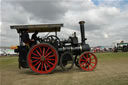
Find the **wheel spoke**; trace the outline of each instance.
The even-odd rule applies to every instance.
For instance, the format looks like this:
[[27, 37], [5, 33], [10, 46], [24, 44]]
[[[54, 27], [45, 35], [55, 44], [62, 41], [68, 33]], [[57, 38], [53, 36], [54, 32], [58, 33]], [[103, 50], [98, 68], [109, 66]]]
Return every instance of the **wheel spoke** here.
[[55, 61], [55, 59], [46, 59], [48, 60]]
[[38, 51], [37, 49], [36, 51], [41, 58], [41, 55]]
[[41, 59], [38, 57], [31, 57], [34, 59]]
[[95, 60], [95, 58], [94, 58], [90, 60]]
[[88, 54], [86, 54], [87, 56], [87, 60], [88, 58]]
[[47, 68], [45, 62], [44, 65], [45, 69], [47, 72]]
[[32, 54], [34, 54], [35, 56], [39, 56], [33, 52]]
[[91, 58], [89, 58], [89, 62], [91, 62]]
[[82, 59], [81, 59], [80, 61], [87, 61]]
[[54, 54], [50, 56], [48, 56], [48, 58], [53, 57], [55, 57], [55, 54]]
[[83, 56], [85, 60], [86, 64], [88, 60], [88, 58], [87, 58], [84, 56]]
[[83, 63], [80, 65], [82, 65], [86, 64], [87, 66], [87, 63]]
[[96, 64], [95, 62], [91, 62], [91, 63]]
[[37, 60], [33, 60], [35, 61], [31, 61], [34, 62], [39, 61]]
[[45, 48], [43, 48], [43, 56], [45, 56]]
[[92, 64], [89, 65], [93, 68]]
[[84, 56], [83, 56], [86, 61], [88, 59]]
[[45, 57], [49, 56], [52, 52], [51, 50]]
[[48, 50], [49, 52], [49, 46], [48, 49], [46, 51], [45, 55], [47, 55]]
[[83, 64], [84, 69], [85, 68], [89, 65], [85, 63], [86, 64]]
[[39, 47], [41, 55], [42, 55], [42, 51], [40, 47]]
[[88, 65], [88, 70], [90, 70], [89, 63]]
[[53, 65], [55, 64], [49, 61], [47, 62], [50, 63], [52, 65]]
[[41, 62], [39, 60], [37, 63], [32, 66], [35, 66]]
[[51, 67], [46, 61], [46, 65], [50, 68]]
[[37, 71], [41, 65], [41, 63], [40, 63], [37, 68]]

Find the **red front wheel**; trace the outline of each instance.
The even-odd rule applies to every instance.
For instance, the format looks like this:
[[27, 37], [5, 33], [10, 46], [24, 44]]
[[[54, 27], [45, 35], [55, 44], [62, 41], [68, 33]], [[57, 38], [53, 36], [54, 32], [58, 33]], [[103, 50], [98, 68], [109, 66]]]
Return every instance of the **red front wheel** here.
[[91, 71], [95, 68], [97, 63], [97, 59], [95, 55], [93, 53], [89, 52], [85, 52], [82, 54], [81, 55], [79, 59], [79, 64], [82, 69], [86, 71]]
[[58, 63], [58, 54], [55, 48], [51, 45], [46, 43], [41, 43], [43, 44], [38, 44], [36, 45], [29, 51], [28, 56], [28, 64], [29, 66], [34, 72], [42, 74], [46, 74], [52, 72], [55, 68]]

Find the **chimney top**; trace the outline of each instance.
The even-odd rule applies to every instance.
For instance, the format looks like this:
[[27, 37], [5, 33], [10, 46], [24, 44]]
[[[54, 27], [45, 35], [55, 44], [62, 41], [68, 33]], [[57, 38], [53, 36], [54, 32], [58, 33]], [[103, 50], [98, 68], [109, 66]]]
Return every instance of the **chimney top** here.
[[84, 24], [86, 22], [84, 21], [79, 21], [79, 24]]

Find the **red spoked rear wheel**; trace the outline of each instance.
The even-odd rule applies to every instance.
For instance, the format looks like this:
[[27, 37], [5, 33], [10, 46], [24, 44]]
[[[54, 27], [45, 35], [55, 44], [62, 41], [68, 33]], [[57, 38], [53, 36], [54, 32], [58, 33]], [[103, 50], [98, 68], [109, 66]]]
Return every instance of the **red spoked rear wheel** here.
[[79, 64], [82, 69], [86, 71], [91, 71], [95, 68], [97, 63], [97, 59], [95, 55], [93, 53], [89, 52], [85, 52], [82, 54], [81, 55], [79, 59]]
[[38, 44], [36, 45], [29, 51], [28, 56], [28, 64], [29, 66], [34, 72], [42, 74], [46, 74], [52, 72], [55, 68], [58, 63], [58, 54], [55, 48], [51, 45], [46, 43], [41, 43], [43, 44]]

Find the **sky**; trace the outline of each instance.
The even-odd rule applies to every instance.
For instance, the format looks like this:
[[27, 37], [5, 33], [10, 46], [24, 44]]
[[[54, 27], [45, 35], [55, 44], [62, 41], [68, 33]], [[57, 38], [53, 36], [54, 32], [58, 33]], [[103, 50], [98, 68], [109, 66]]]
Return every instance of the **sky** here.
[[[64, 26], [58, 34], [60, 39], [61, 38], [67, 38], [72, 35], [73, 32], [76, 32], [80, 43], [81, 37], [80, 30], [78, 22], [82, 20], [86, 21], [85, 26], [85, 35], [87, 39], [87, 43], [91, 46], [111, 46], [116, 43], [121, 41], [122, 40], [128, 43], [128, 0], [0, 0], [0, 46], [6, 46], [19, 45], [19, 37], [17, 31], [15, 30], [10, 29], [11, 24], [12, 25], [25, 24], [47, 24], [45, 23], [52, 24], [64, 23]], [[42, 37], [47, 33], [42, 33], [38, 35]]]

